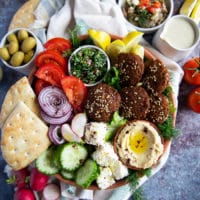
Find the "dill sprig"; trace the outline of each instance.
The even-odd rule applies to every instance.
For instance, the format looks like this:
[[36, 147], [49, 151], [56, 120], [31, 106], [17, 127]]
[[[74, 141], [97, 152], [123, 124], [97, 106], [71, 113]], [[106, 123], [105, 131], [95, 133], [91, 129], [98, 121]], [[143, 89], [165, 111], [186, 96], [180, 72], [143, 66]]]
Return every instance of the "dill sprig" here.
[[179, 130], [175, 127], [173, 125], [173, 120], [172, 116], [169, 116], [165, 122], [161, 124], [158, 124], [158, 127], [160, 131], [160, 133], [164, 138], [169, 140], [170, 139], [174, 137], [176, 137], [180, 134]]
[[80, 27], [76, 25], [74, 29], [73, 30], [69, 29], [68, 30], [68, 34], [69, 32], [70, 39], [72, 43], [73, 49], [75, 49], [79, 47], [81, 42], [80, 38], [79, 37], [78, 33], [80, 29]]
[[138, 180], [140, 177], [145, 176], [149, 177], [151, 174], [151, 168], [146, 169], [137, 171], [135, 170], [130, 170], [129, 172], [129, 176], [127, 178], [129, 182], [131, 192], [133, 193], [134, 200], [143, 200], [145, 199], [141, 188], [142, 187], [138, 188], [137, 188], [139, 183]]

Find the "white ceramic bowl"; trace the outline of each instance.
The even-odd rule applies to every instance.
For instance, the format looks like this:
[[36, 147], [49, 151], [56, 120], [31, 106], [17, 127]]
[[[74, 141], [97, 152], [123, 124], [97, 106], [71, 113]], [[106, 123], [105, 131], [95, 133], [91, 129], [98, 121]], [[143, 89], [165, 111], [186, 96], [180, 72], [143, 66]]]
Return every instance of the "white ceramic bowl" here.
[[[130, 30], [131, 30], [135, 29], [144, 33], [144, 34], [148, 34], [152, 33], [156, 31], [163, 26], [168, 19], [173, 15], [174, 7], [174, 1], [172, 0], [165, 0], [165, 3], [168, 10], [168, 14], [165, 20], [160, 24], [154, 27], [149, 28], [145, 28], [139, 27], [128, 21], [126, 17], [124, 15], [124, 20], [125, 20], [127, 25]], [[119, 2], [118, 3], [122, 10], [123, 13], [123, 10], [124, 2], [127, 0], [119, 0]]]
[[9, 68], [20, 72], [26, 75], [30, 75], [29, 74], [32, 70], [34, 66], [34, 61], [36, 56], [39, 52], [43, 50], [43, 46], [39, 39], [37, 37], [33, 32], [28, 29], [24, 28], [16, 28], [6, 33], [2, 39], [0, 45], [0, 47], [4, 47], [7, 43], [7, 38], [9, 34], [15, 33], [15, 34], [20, 30], [25, 30], [30, 34], [28, 35], [34, 37], [36, 41], [36, 45], [34, 49], [34, 54], [30, 61], [25, 64], [18, 66], [13, 66], [8, 62], [2, 59], [1, 59], [4, 65]]
[[[110, 61], [108, 55], [100, 48], [96, 46], [92, 45], [84, 45], [82, 46], [81, 46], [74, 51], [71, 55], [68, 61], [68, 71], [70, 75], [73, 75], [71, 71], [71, 60], [73, 56], [82, 50], [85, 49], [89, 48], [90, 49], [96, 49], [104, 54], [106, 58], [107, 65], [106, 68], [107, 66], [107, 71], [111, 70], [110, 69]], [[92, 83], [89, 84], [85, 83], [84, 84], [89, 87], [92, 86], [93, 86], [101, 82], [102, 82], [102, 81], [104, 78], [106, 74], [106, 72], [102, 77], [101, 79], [96, 82]]]

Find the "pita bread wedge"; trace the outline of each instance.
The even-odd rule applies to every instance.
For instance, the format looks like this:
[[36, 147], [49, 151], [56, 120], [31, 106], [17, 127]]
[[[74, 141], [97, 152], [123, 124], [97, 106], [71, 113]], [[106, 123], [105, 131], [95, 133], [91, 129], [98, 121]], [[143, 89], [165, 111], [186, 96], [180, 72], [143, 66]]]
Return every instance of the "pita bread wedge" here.
[[27, 166], [49, 147], [50, 143], [48, 136], [48, 128], [46, 124], [36, 115], [21, 101], [20, 101], [8, 117], [3, 126], [2, 131], [1, 142], [1, 146], [2, 154], [7, 163], [15, 170], [19, 170]]
[[8, 116], [12, 111], [19, 101], [23, 101], [35, 114], [39, 116], [40, 111], [36, 96], [26, 76], [24, 76], [14, 84], [11, 86], [6, 95], [3, 103], [2, 106], [0, 114], [0, 129], [3, 125], [3, 124]]

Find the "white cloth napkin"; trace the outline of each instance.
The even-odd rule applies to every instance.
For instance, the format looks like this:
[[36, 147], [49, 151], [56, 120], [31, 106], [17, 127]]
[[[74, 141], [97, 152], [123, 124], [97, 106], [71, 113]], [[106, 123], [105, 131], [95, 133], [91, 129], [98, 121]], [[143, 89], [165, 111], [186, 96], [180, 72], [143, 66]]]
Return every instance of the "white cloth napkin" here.
[[[41, 0], [41, 1], [35, 12], [36, 18], [35, 22], [29, 27], [36, 32], [43, 42], [47, 39], [47, 40], [54, 37], [68, 37], [67, 32], [67, 28], [73, 28], [76, 23], [81, 27], [80, 34], [84, 34], [87, 33], [88, 28], [92, 28], [102, 30], [114, 35], [125, 36], [131, 28], [127, 26], [120, 8], [115, 2], [114, 0], [70, 0], [60, 1], [60, 5], [55, 6], [57, 1], [55, 0]], [[96, 200], [127, 200], [131, 194], [130, 189], [128, 184], [113, 190], [103, 190], [99, 191], [83, 190], [61, 183], [62, 195], [62, 199], [73, 200], [83, 199]], [[161, 54], [151, 46], [147, 42], [143, 40], [143, 45], [153, 54], [164, 62], [168, 69], [171, 74], [171, 79], [170, 79], [173, 90], [176, 103], [176, 107], [178, 105], [177, 98], [178, 97], [179, 85], [182, 79], [183, 75], [183, 71], [179, 65], [175, 62], [170, 60]], [[167, 160], [170, 152], [170, 146], [160, 161], [160, 162], [156, 168], [152, 169], [152, 176], [157, 172], [163, 167]], [[141, 186], [148, 178], [144, 177], [138, 181]], [[43, 12], [45, 14], [37, 14]], [[49, 5], [54, 5], [52, 7]]]

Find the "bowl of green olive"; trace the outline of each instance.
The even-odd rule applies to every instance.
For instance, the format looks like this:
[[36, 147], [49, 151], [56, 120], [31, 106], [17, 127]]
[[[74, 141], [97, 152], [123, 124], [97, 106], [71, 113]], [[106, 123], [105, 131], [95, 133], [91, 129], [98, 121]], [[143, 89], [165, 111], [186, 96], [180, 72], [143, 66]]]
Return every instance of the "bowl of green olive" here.
[[24, 28], [17, 28], [8, 32], [2, 39], [0, 45], [0, 58], [4, 64], [6, 66], [11, 69], [13, 69], [22, 73], [26, 75], [28, 75], [34, 66], [34, 61], [35, 57], [43, 48], [43, 47], [40, 41], [34, 33], [28, 29]]

